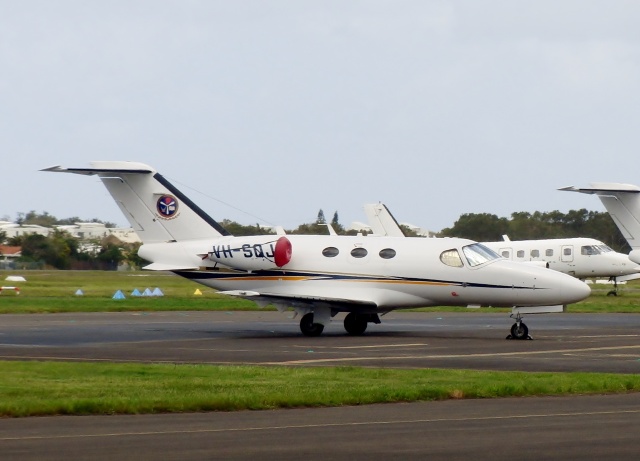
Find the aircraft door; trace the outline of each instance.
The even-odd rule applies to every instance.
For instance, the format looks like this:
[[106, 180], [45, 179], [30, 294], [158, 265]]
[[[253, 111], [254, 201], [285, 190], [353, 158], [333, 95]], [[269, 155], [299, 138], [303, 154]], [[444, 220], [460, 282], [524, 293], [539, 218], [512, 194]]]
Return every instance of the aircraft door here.
[[561, 261], [564, 262], [572, 262], [574, 258], [574, 250], [572, 245], [563, 245], [561, 249]]

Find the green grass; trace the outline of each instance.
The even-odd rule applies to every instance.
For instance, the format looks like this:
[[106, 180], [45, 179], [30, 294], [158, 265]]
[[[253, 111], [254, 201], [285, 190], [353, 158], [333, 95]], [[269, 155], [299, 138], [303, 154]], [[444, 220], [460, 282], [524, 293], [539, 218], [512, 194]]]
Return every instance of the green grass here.
[[618, 374], [498, 372], [429, 369], [413, 370], [377, 369], [350, 367], [322, 368], [288, 368], [284, 367], [81, 363], [49, 362], [0, 362], [0, 416], [115, 414], [215, 411], [257, 410], [281, 408], [335, 406], [448, 399], [633, 392], [640, 391], [640, 376]]
[[[0, 416], [18, 416], [72, 414], [126, 414], [172, 412], [253, 410], [279, 408], [351, 405], [457, 398], [484, 398], [541, 395], [557, 395], [640, 391], [640, 375], [573, 373], [490, 372], [461, 370], [407, 370], [356, 368], [291, 368], [240, 366], [173, 365], [42, 362], [13, 362], [0, 362]], [[56, 271], [0, 271], [0, 286], [19, 285], [22, 293], [6, 292], [0, 295], [0, 313], [184, 310], [255, 310], [257, 305], [249, 301], [220, 295], [213, 290], [168, 273], [146, 272]], [[593, 293], [586, 301], [569, 306], [569, 312], [637, 312], [640, 301], [640, 282], [633, 282], [621, 287], [620, 297], [607, 297], [608, 285], [592, 285]], [[130, 297], [132, 289], [141, 290], [158, 287], [164, 292], [165, 297]], [[496, 312], [505, 310], [453, 308], [419, 308], [424, 311]], [[3, 279], [12, 274], [25, 276], [28, 282], [8, 282]], [[128, 297], [124, 300], [111, 300], [116, 290], [122, 290]], [[84, 296], [75, 296], [77, 289], [83, 290]], [[194, 295], [196, 289], [201, 290], [202, 295]]]
[[[0, 271], [0, 285], [21, 287], [20, 295], [7, 291], [0, 295], [0, 313], [104, 312], [109, 311], [231, 310], [258, 310], [257, 305], [250, 301], [217, 294], [214, 290], [166, 272], [60, 271]], [[620, 286], [620, 296], [605, 296], [612, 286], [596, 284], [592, 285], [592, 295], [584, 301], [568, 306], [568, 312], [581, 313], [631, 313], [640, 312], [640, 280]], [[482, 308], [478, 309], [468, 309], [464, 307], [430, 307], [412, 310], [417, 311], [470, 312], [505, 312], [509, 309]], [[165, 297], [131, 297], [130, 293], [136, 288], [141, 292], [147, 287], [151, 289], [158, 287], [163, 291]], [[4, 279], [9, 275], [23, 275], [28, 282], [9, 282]], [[116, 290], [122, 290], [127, 298], [123, 300], [111, 300]], [[79, 288], [84, 292], [83, 296], [74, 295]], [[203, 295], [194, 295], [196, 288], [201, 291]]]
[[[0, 313], [30, 313], [138, 311], [221, 310], [259, 310], [255, 303], [246, 300], [217, 294], [214, 290], [170, 273], [160, 272], [69, 271], [0, 271], [0, 286], [18, 286], [21, 290], [19, 296], [9, 290], [0, 295]], [[136, 288], [141, 292], [147, 287], [152, 290], [158, 286], [164, 293], [164, 297], [133, 297], [129, 294]], [[23, 275], [27, 282], [9, 282], [4, 279], [9, 275]], [[122, 290], [127, 299], [117, 300], [111, 299], [117, 290]], [[83, 292], [82, 296], [74, 295], [79, 288]], [[200, 289], [201, 295], [193, 294]]]

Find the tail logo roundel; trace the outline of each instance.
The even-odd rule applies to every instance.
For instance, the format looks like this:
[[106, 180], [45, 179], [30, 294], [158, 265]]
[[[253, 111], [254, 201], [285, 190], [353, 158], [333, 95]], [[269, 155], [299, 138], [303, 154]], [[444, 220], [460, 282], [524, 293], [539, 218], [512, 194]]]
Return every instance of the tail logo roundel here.
[[174, 217], [178, 209], [178, 205], [177, 201], [174, 196], [168, 195], [163, 195], [158, 199], [157, 204], [157, 210], [161, 218], [170, 219]]

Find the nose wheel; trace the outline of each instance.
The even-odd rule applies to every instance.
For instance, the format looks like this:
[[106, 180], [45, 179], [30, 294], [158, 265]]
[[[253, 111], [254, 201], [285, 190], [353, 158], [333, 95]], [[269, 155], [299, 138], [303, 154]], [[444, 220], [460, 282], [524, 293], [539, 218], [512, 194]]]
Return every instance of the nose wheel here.
[[516, 322], [512, 326], [509, 334], [505, 339], [523, 340], [530, 339], [534, 339], [527, 333], [529, 332], [528, 328], [521, 318], [520, 313], [516, 317]]

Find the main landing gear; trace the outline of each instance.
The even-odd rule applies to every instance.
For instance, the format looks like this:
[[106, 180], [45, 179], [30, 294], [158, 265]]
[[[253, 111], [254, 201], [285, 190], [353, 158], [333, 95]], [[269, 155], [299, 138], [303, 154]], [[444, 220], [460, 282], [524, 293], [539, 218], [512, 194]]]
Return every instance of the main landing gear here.
[[320, 336], [324, 329], [324, 325], [319, 323], [314, 323], [314, 315], [311, 311], [302, 317], [300, 321], [300, 329], [302, 333], [306, 336]]
[[[511, 333], [505, 339], [516, 339], [518, 340], [533, 339], [528, 333], [528, 328], [522, 320], [521, 316], [518, 312], [516, 315], [516, 321], [511, 328]], [[513, 315], [510, 316], [513, 318]]]
[[617, 277], [613, 276], [609, 278], [610, 283], [612, 280], [614, 284], [614, 289], [608, 292], [607, 295], [608, 296], [617, 296], [618, 294], [618, 288]]
[[[351, 312], [347, 314], [344, 320], [344, 328], [349, 335], [356, 336], [362, 335], [366, 330], [369, 323], [381, 323], [378, 314], [367, 314]], [[324, 329], [324, 324], [314, 322], [314, 312], [309, 312], [302, 316], [300, 323], [300, 331], [306, 336], [312, 337], [321, 335]]]

